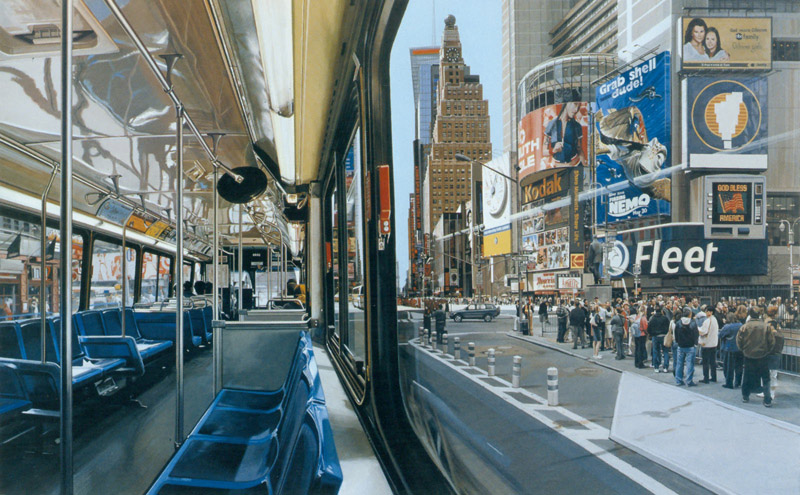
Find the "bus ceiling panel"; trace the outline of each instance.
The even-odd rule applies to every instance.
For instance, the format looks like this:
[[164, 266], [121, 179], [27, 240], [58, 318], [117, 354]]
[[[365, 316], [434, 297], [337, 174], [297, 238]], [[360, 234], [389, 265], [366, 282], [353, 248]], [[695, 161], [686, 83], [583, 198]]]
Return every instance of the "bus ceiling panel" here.
[[[116, 42], [112, 49], [86, 56], [77, 50], [74, 60], [74, 135], [76, 139], [97, 139], [105, 137], [162, 136], [175, 134], [175, 111], [172, 102], [128, 36], [102, 1], [89, 2], [90, 9], [85, 9], [109, 38]], [[122, 7], [124, 13], [153, 56], [178, 52], [185, 57], [176, 64], [172, 79], [176, 93], [201, 132], [222, 132], [230, 135], [249, 136], [217, 44], [215, 31], [203, 2], [154, 2], [129, 2]], [[4, 97], [4, 105], [0, 106], [0, 132], [25, 144], [58, 141], [60, 131], [59, 92], [59, 43], [49, 54], [31, 57], [0, 57], [0, 84]], [[48, 4], [60, 11], [57, 2], [36, 1], [32, 4], [18, 0], [31, 10], [30, 18], [46, 17]], [[14, 1], [0, 3], [0, 14], [14, 6]], [[233, 166], [256, 165], [252, 154], [247, 162], [237, 162]], [[3, 45], [3, 20], [0, 20], [0, 52]]]

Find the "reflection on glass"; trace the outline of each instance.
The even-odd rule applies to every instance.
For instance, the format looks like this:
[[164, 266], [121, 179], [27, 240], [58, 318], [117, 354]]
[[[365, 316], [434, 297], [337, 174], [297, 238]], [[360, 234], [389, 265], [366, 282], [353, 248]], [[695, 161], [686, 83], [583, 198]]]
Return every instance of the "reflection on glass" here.
[[365, 355], [365, 341], [366, 337], [364, 305], [365, 301], [364, 272], [364, 246], [362, 190], [362, 170], [360, 140], [360, 130], [355, 135], [353, 142], [345, 160], [346, 209], [347, 243], [347, 263], [348, 331], [347, 346], [356, 357], [364, 359]]
[[[100, 240], [96, 240], [93, 244], [92, 257], [92, 273], [90, 289], [89, 309], [97, 309], [121, 306], [122, 299], [122, 278], [121, 255], [121, 245]], [[134, 270], [129, 263], [127, 269]], [[133, 253], [131, 257], [136, 258]]]
[[332, 232], [332, 272], [334, 292], [335, 292], [333, 305], [334, 311], [333, 322], [334, 320], [334, 334], [341, 340], [339, 329], [339, 318], [340, 310], [339, 303], [340, 299], [339, 272], [339, 254], [338, 211], [338, 188], [334, 188], [330, 199], [332, 216], [331, 220]]

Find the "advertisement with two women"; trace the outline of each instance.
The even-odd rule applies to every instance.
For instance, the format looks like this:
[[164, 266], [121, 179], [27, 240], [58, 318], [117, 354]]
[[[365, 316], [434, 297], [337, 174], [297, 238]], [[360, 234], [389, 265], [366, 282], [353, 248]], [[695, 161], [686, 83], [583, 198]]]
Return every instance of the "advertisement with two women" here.
[[671, 161], [670, 57], [669, 52], [662, 52], [622, 72], [596, 88], [596, 106], [593, 121], [595, 135], [596, 179], [599, 187], [606, 188], [607, 193], [597, 198], [597, 223], [601, 224], [655, 215], [670, 215], [671, 181], [669, 169]]
[[682, 22], [682, 70], [734, 70], [739, 71], [754, 70], [761, 71], [771, 69], [772, 30], [771, 17], [683, 17]]

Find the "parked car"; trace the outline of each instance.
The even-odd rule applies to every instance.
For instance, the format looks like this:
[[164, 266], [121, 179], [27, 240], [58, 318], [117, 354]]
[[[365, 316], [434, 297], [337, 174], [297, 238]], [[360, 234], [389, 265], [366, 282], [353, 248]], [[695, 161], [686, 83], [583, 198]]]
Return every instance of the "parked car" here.
[[500, 314], [500, 308], [492, 304], [470, 304], [465, 308], [460, 310], [452, 311], [451, 316], [455, 322], [459, 322], [465, 319], [482, 319], [487, 322], [489, 322]]

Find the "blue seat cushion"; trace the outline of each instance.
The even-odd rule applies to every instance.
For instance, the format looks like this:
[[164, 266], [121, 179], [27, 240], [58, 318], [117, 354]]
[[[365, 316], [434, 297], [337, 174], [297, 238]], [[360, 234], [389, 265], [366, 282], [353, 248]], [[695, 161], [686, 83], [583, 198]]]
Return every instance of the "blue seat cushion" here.
[[[101, 378], [104, 372], [104, 367], [98, 366], [91, 363], [87, 363], [81, 366], [72, 366], [73, 385], [77, 385], [82, 384], [87, 381]], [[114, 360], [117, 367], [123, 365], [125, 361], [120, 360]]]
[[232, 408], [268, 411], [277, 408], [281, 403], [284, 396], [283, 392], [259, 392], [236, 390], [223, 389], [220, 393], [217, 400], [217, 406]]
[[192, 486], [241, 489], [261, 484], [272, 466], [277, 453], [277, 441], [251, 445], [220, 442], [189, 438], [182, 448], [178, 458], [169, 474], [169, 478], [174, 479], [192, 480]]
[[221, 407], [214, 407], [205, 416], [198, 425], [194, 432], [198, 435], [205, 436], [221, 437], [231, 441], [237, 441], [249, 443], [257, 443], [266, 441], [275, 430], [281, 418], [281, 412], [277, 409], [267, 412], [252, 410], [232, 409]]
[[146, 359], [172, 348], [172, 342], [168, 341], [137, 341], [136, 346], [142, 358]]
[[19, 413], [31, 407], [31, 402], [23, 399], [0, 398], [0, 422], [3, 422], [14, 415]]

